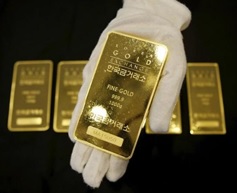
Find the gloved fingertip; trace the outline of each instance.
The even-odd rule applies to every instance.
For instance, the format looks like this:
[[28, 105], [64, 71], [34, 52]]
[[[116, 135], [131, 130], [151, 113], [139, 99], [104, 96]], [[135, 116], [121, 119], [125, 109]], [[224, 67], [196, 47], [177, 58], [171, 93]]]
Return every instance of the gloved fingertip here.
[[99, 179], [94, 179], [90, 176], [87, 174], [82, 173], [83, 178], [85, 183], [89, 186], [94, 189], [97, 188], [99, 188], [102, 181], [102, 179], [97, 180]]
[[82, 173], [83, 170], [87, 162], [92, 151], [92, 148], [86, 145], [79, 142], [76, 142], [73, 148], [72, 154], [71, 155], [70, 164], [72, 169], [80, 173]]
[[109, 167], [109, 163], [110, 155], [106, 153], [94, 148], [88, 161], [82, 173], [83, 178], [85, 183], [89, 185], [90, 187], [94, 188], [98, 188], [100, 185]]
[[106, 174], [106, 177], [109, 181], [114, 182], [118, 180], [125, 174], [129, 160], [122, 159], [118, 157], [112, 155], [110, 159], [110, 165], [108, 170]]
[[[151, 107], [149, 117], [147, 121], [148, 121], [148, 125], [150, 130], [151, 130], [155, 133], [167, 133], [169, 129], [169, 126], [173, 110], [171, 108], [169, 104], [166, 104], [164, 100], [162, 101], [164, 105], [161, 105], [161, 101], [157, 100], [153, 100], [153, 104], [154, 103]], [[164, 99], [167, 100], [169, 99]], [[168, 108], [170, 109], [167, 109]]]
[[167, 117], [169, 116], [165, 117], [165, 119], [159, 119], [159, 118], [157, 119], [153, 117], [150, 118], [149, 122], [149, 126], [151, 130], [155, 133], [167, 133], [169, 130], [170, 119]]

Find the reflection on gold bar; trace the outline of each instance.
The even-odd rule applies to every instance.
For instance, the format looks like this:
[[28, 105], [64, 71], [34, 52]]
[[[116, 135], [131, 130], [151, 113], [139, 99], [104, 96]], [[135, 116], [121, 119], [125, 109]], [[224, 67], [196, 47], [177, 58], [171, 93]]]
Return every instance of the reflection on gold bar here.
[[[110, 32], [108, 36], [94, 73], [90, 88], [87, 93], [86, 99], [79, 118], [75, 132], [75, 139], [114, 155], [128, 160], [132, 155], [138, 139], [140, 132], [144, 125], [150, 105], [161, 75], [167, 54], [167, 50], [166, 46], [132, 36], [114, 32]], [[88, 135], [87, 131], [92, 128], [97, 134], [97, 138], [93, 135]]]
[[49, 60], [37, 60], [33, 61], [19, 61], [14, 64], [13, 76], [11, 90], [11, 95], [9, 107], [8, 128], [11, 131], [44, 131], [49, 129], [50, 115], [51, 96], [52, 76], [53, 63]]
[[152, 131], [149, 125], [149, 120], [147, 120], [145, 128], [145, 132], [148, 134], [181, 134], [182, 132], [181, 115], [180, 98], [179, 98], [175, 106], [170, 123], [168, 132], [166, 133], [157, 133]]
[[82, 83], [82, 72], [84, 67], [87, 62], [87, 60], [76, 60], [74, 61], [63, 61], [59, 62], [57, 72], [56, 89], [55, 96], [54, 117], [54, 121], [53, 128], [55, 132], [67, 132], [70, 122], [71, 117], [78, 98], [78, 92], [81, 87]]
[[187, 76], [186, 81], [187, 79], [188, 103], [189, 107], [190, 129], [190, 133], [194, 135], [197, 134], [225, 134], [226, 132], [224, 111], [222, 94], [220, 77], [219, 72], [219, 68], [217, 63], [188, 63]]

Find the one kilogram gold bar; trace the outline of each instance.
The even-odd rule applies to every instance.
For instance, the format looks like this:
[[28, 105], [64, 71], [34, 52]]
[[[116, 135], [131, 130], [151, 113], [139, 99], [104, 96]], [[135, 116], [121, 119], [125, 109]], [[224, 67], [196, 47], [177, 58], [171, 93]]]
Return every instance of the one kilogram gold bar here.
[[116, 32], [110, 32], [107, 37], [103, 50], [96, 66], [90, 86], [88, 90], [82, 112], [78, 120], [77, 127], [75, 131], [75, 139], [106, 152], [125, 159], [131, 158], [141, 130], [145, 124], [147, 115], [151, 102], [159, 81], [168, 52], [167, 47], [161, 44], [149, 41], [133, 36]]
[[50, 115], [51, 96], [52, 76], [53, 65], [52, 61], [48, 60], [35, 60], [33, 61], [17, 61], [14, 65], [13, 76], [12, 80], [10, 102], [9, 106], [8, 127], [9, 131], [44, 131], [49, 129]]
[[54, 121], [53, 128], [55, 132], [68, 132], [68, 128], [71, 120], [72, 113], [77, 102], [78, 96], [78, 91], [80, 90], [82, 83], [83, 79], [82, 78], [82, 72], [84, 67], [87, 62], [86, 60], [77, 60], [75, 61], [63, 61], [59, 62], [57, 70], [56, 88], [55, 95], [54, 117]]
[[172, 115], [170, 123], [168, 132], [166, 133], [159, 133], [159, 132], [157, 133], [152, 131], [149, 125], [149, 120], [147, 120], [145, 128], [145, 132], [148, 134], [181, 134], [182, 132], [181, 114], [180, 99], [181, 98], [178, 98], [178, 99], [173, 112]]
[[218, 63], [188, 63], [187, 76], [186, 76], [188, 96], [189, 115], [190, 123], [190, 133], [194, 135], [197, 134], [225, 134], [226, 132], [224, 110], [220, 77]]

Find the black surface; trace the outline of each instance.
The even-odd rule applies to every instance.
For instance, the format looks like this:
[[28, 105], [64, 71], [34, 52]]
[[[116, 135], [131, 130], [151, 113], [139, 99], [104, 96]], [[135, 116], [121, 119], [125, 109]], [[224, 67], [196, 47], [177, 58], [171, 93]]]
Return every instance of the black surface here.
[[[237, 63], [236, 50], [237, 39], [235, 29], [236, 25], [237, 5], [236, 1], [210, 0], [196, 0], [184, 1], [192, 12], [192, 23], [183, 33], [188, 62], [217, 62], [219, 65], [222, 84], [227, 133], [226, 135], [207, 135], [193, 136], [189, 134], [189, 124], [186, 87], [185, 81], [182, 88], [181, 99], [183, 133], [179, 135], [148, 135], [142, 133], [133, 157], [130, 161], [125, 175], [117, 183], [110, 183], [105, 179], [99, 189], [92, 190], [83, 182], [82, 177], [70, 168], [69, 161], [73, 144], [65, 133], [55, 133], [52, 128], [52, 117], [50, 129], [44, 132], [11, 132], [7, 130], [8, 109], [13, 68], [14, 63], [19, 60], [41, 60], [49, 59], [54, 62], [54, 76], [56, 71], [58, 62], [62, 60], [87, 60], [97, 41], [101, 32], [115, 15], [118, 8], [122, 5], [120, 0], [103, 0], [99, 1], [93, 0], [6, 0], [0, 2], [0, 148], [0, 193], [32, 193], [65, 192], [69, 193], [82, 192], [162, 192], [172, 190], [177, 191], [214, 190], [236, 191], [237, 161], [236, 155], [237, 151], [237, 84], [236, 67]], [[52, 96], [52, 105], [54, 101]]]

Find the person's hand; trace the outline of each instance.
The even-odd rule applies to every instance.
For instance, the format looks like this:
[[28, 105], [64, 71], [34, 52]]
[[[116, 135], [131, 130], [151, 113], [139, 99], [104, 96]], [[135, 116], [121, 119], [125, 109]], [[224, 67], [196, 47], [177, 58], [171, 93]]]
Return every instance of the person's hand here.
[[149, 119], [150, 129], [155, 133], [168, 131], [169, 125], [174, 107], [179, 96], [181, 88], [186, 72], [187, 63], [186, 58], [181, 31], [187, 28], [191, 20], [191, 14], [189, 10], [186, 6], [175, 0], [124, 0], [122, 8], [118, 11], [116, 16], [108, 25], [101, 35], [98, 42], [91, 55], [83, 71], [83, 84], [78, 95], [78, 101], [74, 109], [70, 124], [68, 133], [70, 138], [75, 144], [72, 153], [70, 162], [72, 169], [82, 174], [85, 183], [94, 188], [98, 188], [105, 175], [109, 181], [114, 182], [121, 178], [126, 171], [129, 160], [126, 160], [104, 152], [75, 140], [73, 136], [77, 121], [81, 113], [87, 90], [91, 80], [102, 48], [107, 36], [108, 32], [113, 31], [128, 33], [148, 40], [166, 45], [168, 49], [168, 56], [162, 76], [152, 102], [149, 114]]

